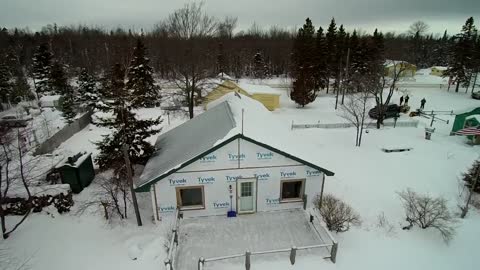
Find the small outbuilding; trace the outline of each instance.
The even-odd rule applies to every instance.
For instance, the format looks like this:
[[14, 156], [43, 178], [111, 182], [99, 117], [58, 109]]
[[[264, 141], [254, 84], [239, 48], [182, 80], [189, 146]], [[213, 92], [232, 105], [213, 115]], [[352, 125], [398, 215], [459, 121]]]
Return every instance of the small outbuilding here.
[[268, 110], [273, 111], [280, 107], [280, 92], [266, 85], [253, 84], [243, 83], [241, 82], [237, 84], [231, 80], [226, 80], [207, 94], [204, 98], [204, 105], [205, 107], [211, 102], [223, 96], [228, 93], [235, 92], [252, 98], [262, 103]]
[[431, 69], [430, 75], [432, 75], [442, 77], [444, 73], [448, 68], [449, 67], [439, 66], [433, 66]]
[[396, 72], [400, 71], [400, 69], [404, 69], [403, 70], [399, 75], [401, 77], [414, 77], [417, 69], [416, 66], [405, 61], [389, 60], [387, 60], [384, 65], [384, 69], [385, 75], [389, 77], [393, 77]]
[[69, 157], [62, 162], [56, 166], [56, 170], [60, 173], [61, 179], [63, 184], [70, 184], [71, 190], [75, 193], [79, 193], [93, 181], [95, 174], [92, 160], [91, 153], [79, 153], [79, 154]]
[[59, 110], [61, 110], [62, 103], [63, 101], [63, 97], [60, 95], [48, 95], [47, 96], [43, 96], [39, 99], [40, 103], [40, 106], [46, 108], [55, 108]]
[[457, 131], [458, 131], [467, 127], [476, 126], [472, 123], [477, 120], [474, 116], [472, 119], [472, 116], [480, 115], [480, 107], [474, 109], [473, 110], [462, 113], [457, 114], [454, 121], [450, 135], [455, 135]]
[[183, 124], [159, 136], [155, 145], [157, 150], [147, 163], [142, 174], [136, 184], [136, 192], [151, 192], [153, 213], [155, 220], [159, 220], [159, 216], [180, 209], [187, 216], [203, 216], [235, 214], [240, 214], [310, 207], [315, 196], [322, 196], [325, 178], [335, 174], [331, 171], [302, 156], [309, 152], [304, 146], [295, 144], [286, 125], [277, 126], [285, 129], [277, 129], [269, 112], [258, 102], [242, 94], [228, 93], [208, 106], [208, 110]]

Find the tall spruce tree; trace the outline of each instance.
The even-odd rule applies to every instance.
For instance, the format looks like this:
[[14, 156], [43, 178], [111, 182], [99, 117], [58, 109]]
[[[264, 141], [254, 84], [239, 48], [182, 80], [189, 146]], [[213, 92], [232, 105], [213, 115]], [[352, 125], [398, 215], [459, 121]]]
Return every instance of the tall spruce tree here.
[[89, 108], [94, 108], [98, 100], [97, 83], [95, 76], [89, 73], [87, 69], [83, 69], [78, 77], [78, 95], [76, 99], [79, 104], [83, 104]]
[[[336, 44], [337, 30], [335, 20], [333, 17], [332, 19], [329, 26], [327, 30], [326, 37], [327, 53], [328, 51], [327, 58], [327, 66], [328, 77], [329, 79], [336, 76], [338, 68], [337, 59], [337, 52]], [[327, 94], [329, 90], [329, 82], [327, 85]]]
[[33, 100], [35, 97], [32, 92], [25, 76], [24, 72], [20, 69], [15, 76], [15, 78], [12, 87], [11, 102], [16, 103], [20, 102], [22, 100]]
[[315, 29], [310, 19], [308, 17], [302, 28], [300, 28], [294, 41], [293, 62], [293, 76], [294, 80], [292, 90], [290, 94], [290, 98], [299, 105], [303, 107], [315, 100], [318, 90], [318, 85], [317, 80], [318, 76], [316, 72], [317, 63], [316, 54], [317, 56], [315, 33]]
[[473, 53], [474, 55], [475, 38], [477, 31], [475, 26], [473, 17], [470, 17], [462, 28], [461, 33], [457, 34], [454, 38], [454, 43], [450, 52], [451, 56], [449, 66], [444, 75], [454, 79], [456, 83], [455, 93], [456, 91], [457, 93], [461, 84], [468, 87], [470, 80], [474, 64]]
[[62, 116], [66, 119], [67, 123], [71, 123], [74, 121], [75, 117], [77, 114], [75, 108], [75, 100], [74, 91], [72, 87], [68, 85], [67, 87], [63, 89], [64, 91], [62, 95], [62, 102], [61, 104]]
[[322, 27], [319, 27], [316, 34], [315, 62], [315, 66], [316, 88], [319, 89], [323, 89], [327, 86], [328, 82], [327, 61], [327, 55], [328, 55], [325, 36]]
[[98, 107], [109, 117], [100, 117], [96, 125], [108, 128], [112, 130], [112, 134], [104, 136], [102, 141], [96, 143], [97, 147], [101, 153], [97, 156], [96, 161], [101, 169], [113, 169], [117, 170], [125, 165], [122, 150], [123, 145], [129, 145], [128, 153], [132, 164], [145, 164], [155, 149], [146, 139], [160, 131], [156, 126], [161, 122], [160, 118], [156, 119], [144, 120], [138, 119], [133, 111], [132, 101], [132, 96], [127, 89], [125, 83], [125, 71], [120, 64], [115, 64], [107, 79], [102, 85], [101, 96], [102, 106]]
[[159, 87], [155, 85], [153, 77], [153, 69], [149, 64], [149, 60], [146, 56], [146, 49], [141, 39], [137, 39], [137, 43], [133, 53], [133, 58], [128, 69], [126, 86], [132, 97], [131, 104], [134, 108], [145, 107], [152, 107], [159, 102]]
[[339, 90], [341, 73], [342, 73], [345, 67], [346, 58], [347, 42], [347, 35], [344, 28], [342, 23], [339, 28], [336, 36], [335, 43], [336, 50], [335, 53], [335, 62], [337, 66], [335, 70], [335, 88], [338, 92]]
[[7, 103], [11, 100], [12, 90], [12, 85], [11, 83], [12, 75], [6, 63], [4, 58], [0, 54], [0, 103]]
[[50, 69], [48, 84], [49, 88], [51, 94], [63, 95], [68, 94], [66, 93], [70, 91], [70, 86], [68, 82], [68, 79], [66, 75], [64, 67], [60, 62], [56, 61], [54, 61]]
[[46, 95], [50, 94], [49, 84], [51, 65], [52, 67], [52, 55], [50, 51], [49, 47], [47, 43], [42, 43], [36, 50], [33, 57], [33, 64], [32, 69], [36, 92], [38, 96]]
[[267, 77], [268, 75], [268, 69], [263, 56], [262, 53], [258, 52], [254, 55], [253, 62], [253, 76], [254, 78], [263, 79]]

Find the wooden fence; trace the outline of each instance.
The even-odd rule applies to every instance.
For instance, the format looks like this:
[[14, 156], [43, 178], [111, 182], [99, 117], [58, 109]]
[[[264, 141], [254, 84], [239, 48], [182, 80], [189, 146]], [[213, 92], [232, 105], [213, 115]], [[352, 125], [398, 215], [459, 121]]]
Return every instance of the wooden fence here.
[[[307, 129], [311, 128], [334, 129], [347, 128], [356, 127], [351, 123], [346, 122], [344, 123], [320, 123], [320, 122], [313, 124], [296, 124], [292, 121], [291, 127], [292, 131], [294, 129]], [[399, 121], [395, 122], [385, 121], [383, 125], [383, 126], [390, 127], [418, 127], [419, 122], [414, 120], [409, 120], [411, 121]], [[376, 123], [372, 122], [371, 122], [364, 124], [365, 129], [366, 128], [376, 128]]]
[[[237, 258], [244, 258], [245, 266], [245, 270], [250, 270], [251, 264], [251, 257], [256, 255], [273, 254], [288, 253], [290, 262], [293, 266], [295, 264], [296, 260], [297, 251], [301, 250], [314, 249], [321, 249], [326, 248], [330, 253], [330, 255], [324, 258], [328, 258], [334, 263], [336, 262], [336, 258], [338, 247], [338, 243], [328, 231], [323, 226], [314, 224], [314, 219], [312, 214], [308, 214], [311, 226], [312, 226], [320, 239], [325, 242], [329, 242], [331, 243], [313, 245], [307, 246], [293, 246], [289, 248], [271, 250], [261, 251], [252, 251], [246, 250], [245, 253], [229, 255], [220, 257], [206, 258], [201, 257], [198, 261], [198, 270], [203, 270], [207, 262], [219, 261]], [[324, 237], [322, 237], [320, 231], [325, 231], [329, 239], [326, 241], [323, 240]]]
[[179, 209], [177, 207], [175, 214], [175, 219], [172, 231], [172, 234], [169, 241], [169, 246], [167, 257], [164, 262], [165, 264], [165, 270], [174, 270], [175, 260], [178, 244], [178, 237], [179, 223], [180, 217], [181, 219], [183, 215]]

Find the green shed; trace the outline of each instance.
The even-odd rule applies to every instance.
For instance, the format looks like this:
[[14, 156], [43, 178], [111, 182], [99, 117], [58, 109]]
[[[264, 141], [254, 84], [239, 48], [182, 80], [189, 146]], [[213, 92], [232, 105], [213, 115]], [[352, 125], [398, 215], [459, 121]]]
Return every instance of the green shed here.
[[74, 156], [69, 157], [64, 161], [59, 164], [56, 168], [61, 175], [62, 183], [70, 185], [71, 189], [74, 193], [79, 193], [93, 181], [95, 175], [91, 153], [80, 153]]
[[467, 123], [467, 119], [473, 119], [469, 117], [475, 115], [480, 115], [480, 107], [479, 107], [467, 112], [461, 114], [457, 114], [454, 121], [451, 133], [449, 134], [454, 135], [456, 134], [454, 133], [462, 129], [467, 126], [472, 126], [471, 123]]

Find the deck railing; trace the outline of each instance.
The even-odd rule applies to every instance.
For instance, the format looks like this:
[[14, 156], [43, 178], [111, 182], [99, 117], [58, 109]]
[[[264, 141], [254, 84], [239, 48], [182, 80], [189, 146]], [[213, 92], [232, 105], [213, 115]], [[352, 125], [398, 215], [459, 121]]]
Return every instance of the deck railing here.
[[165, 270], [172, 270], [174, 269], [175, 261], [175, 257], [178, 245], [179, 221], [183, 214], [182, 215], [181, 211], [177, 208], [175, 212], [175, 218], [172, 230], [172, 234], [169, 241], [168, 252], [167, 256], [164, 262], [165, 264]]
[[245, 264], [245, 269], [250, 270], [251, 264], [251, 257], [256, 255], [273, 254], [285, 253], [289, 253], [289, 259], [291, 264], [294, 265], [296, 260], [297, 251], [301, 250], [314, 249], [321, 249], [326, 248], [330, 253], [330, 255], [324, 258], [328, 258], [334, 263], [336, 262], [336, 258], [338, 247], [338, 243], [328, 231], [323, 226], [315, 225], [313, 221], [315, 219], [311, 213], [308, 216], [311, 225], [314, 229], [321, 240], [324, 241], [320, 234], [319, 230], [325, 231], [329, 238], [328, 243], [320, 244], [316, 245], [302, 246], [293, 246], [290, 248], [279, 249], [260, 251], [252, 251], [246, 250], [245, 253], [236, 254], [218, 257], [206, 258], [200, 257], [198, 261], [198, 270], [203, 270], [206, 263], [210, 262], [219, 261], [238, 258], [244, 258]]

